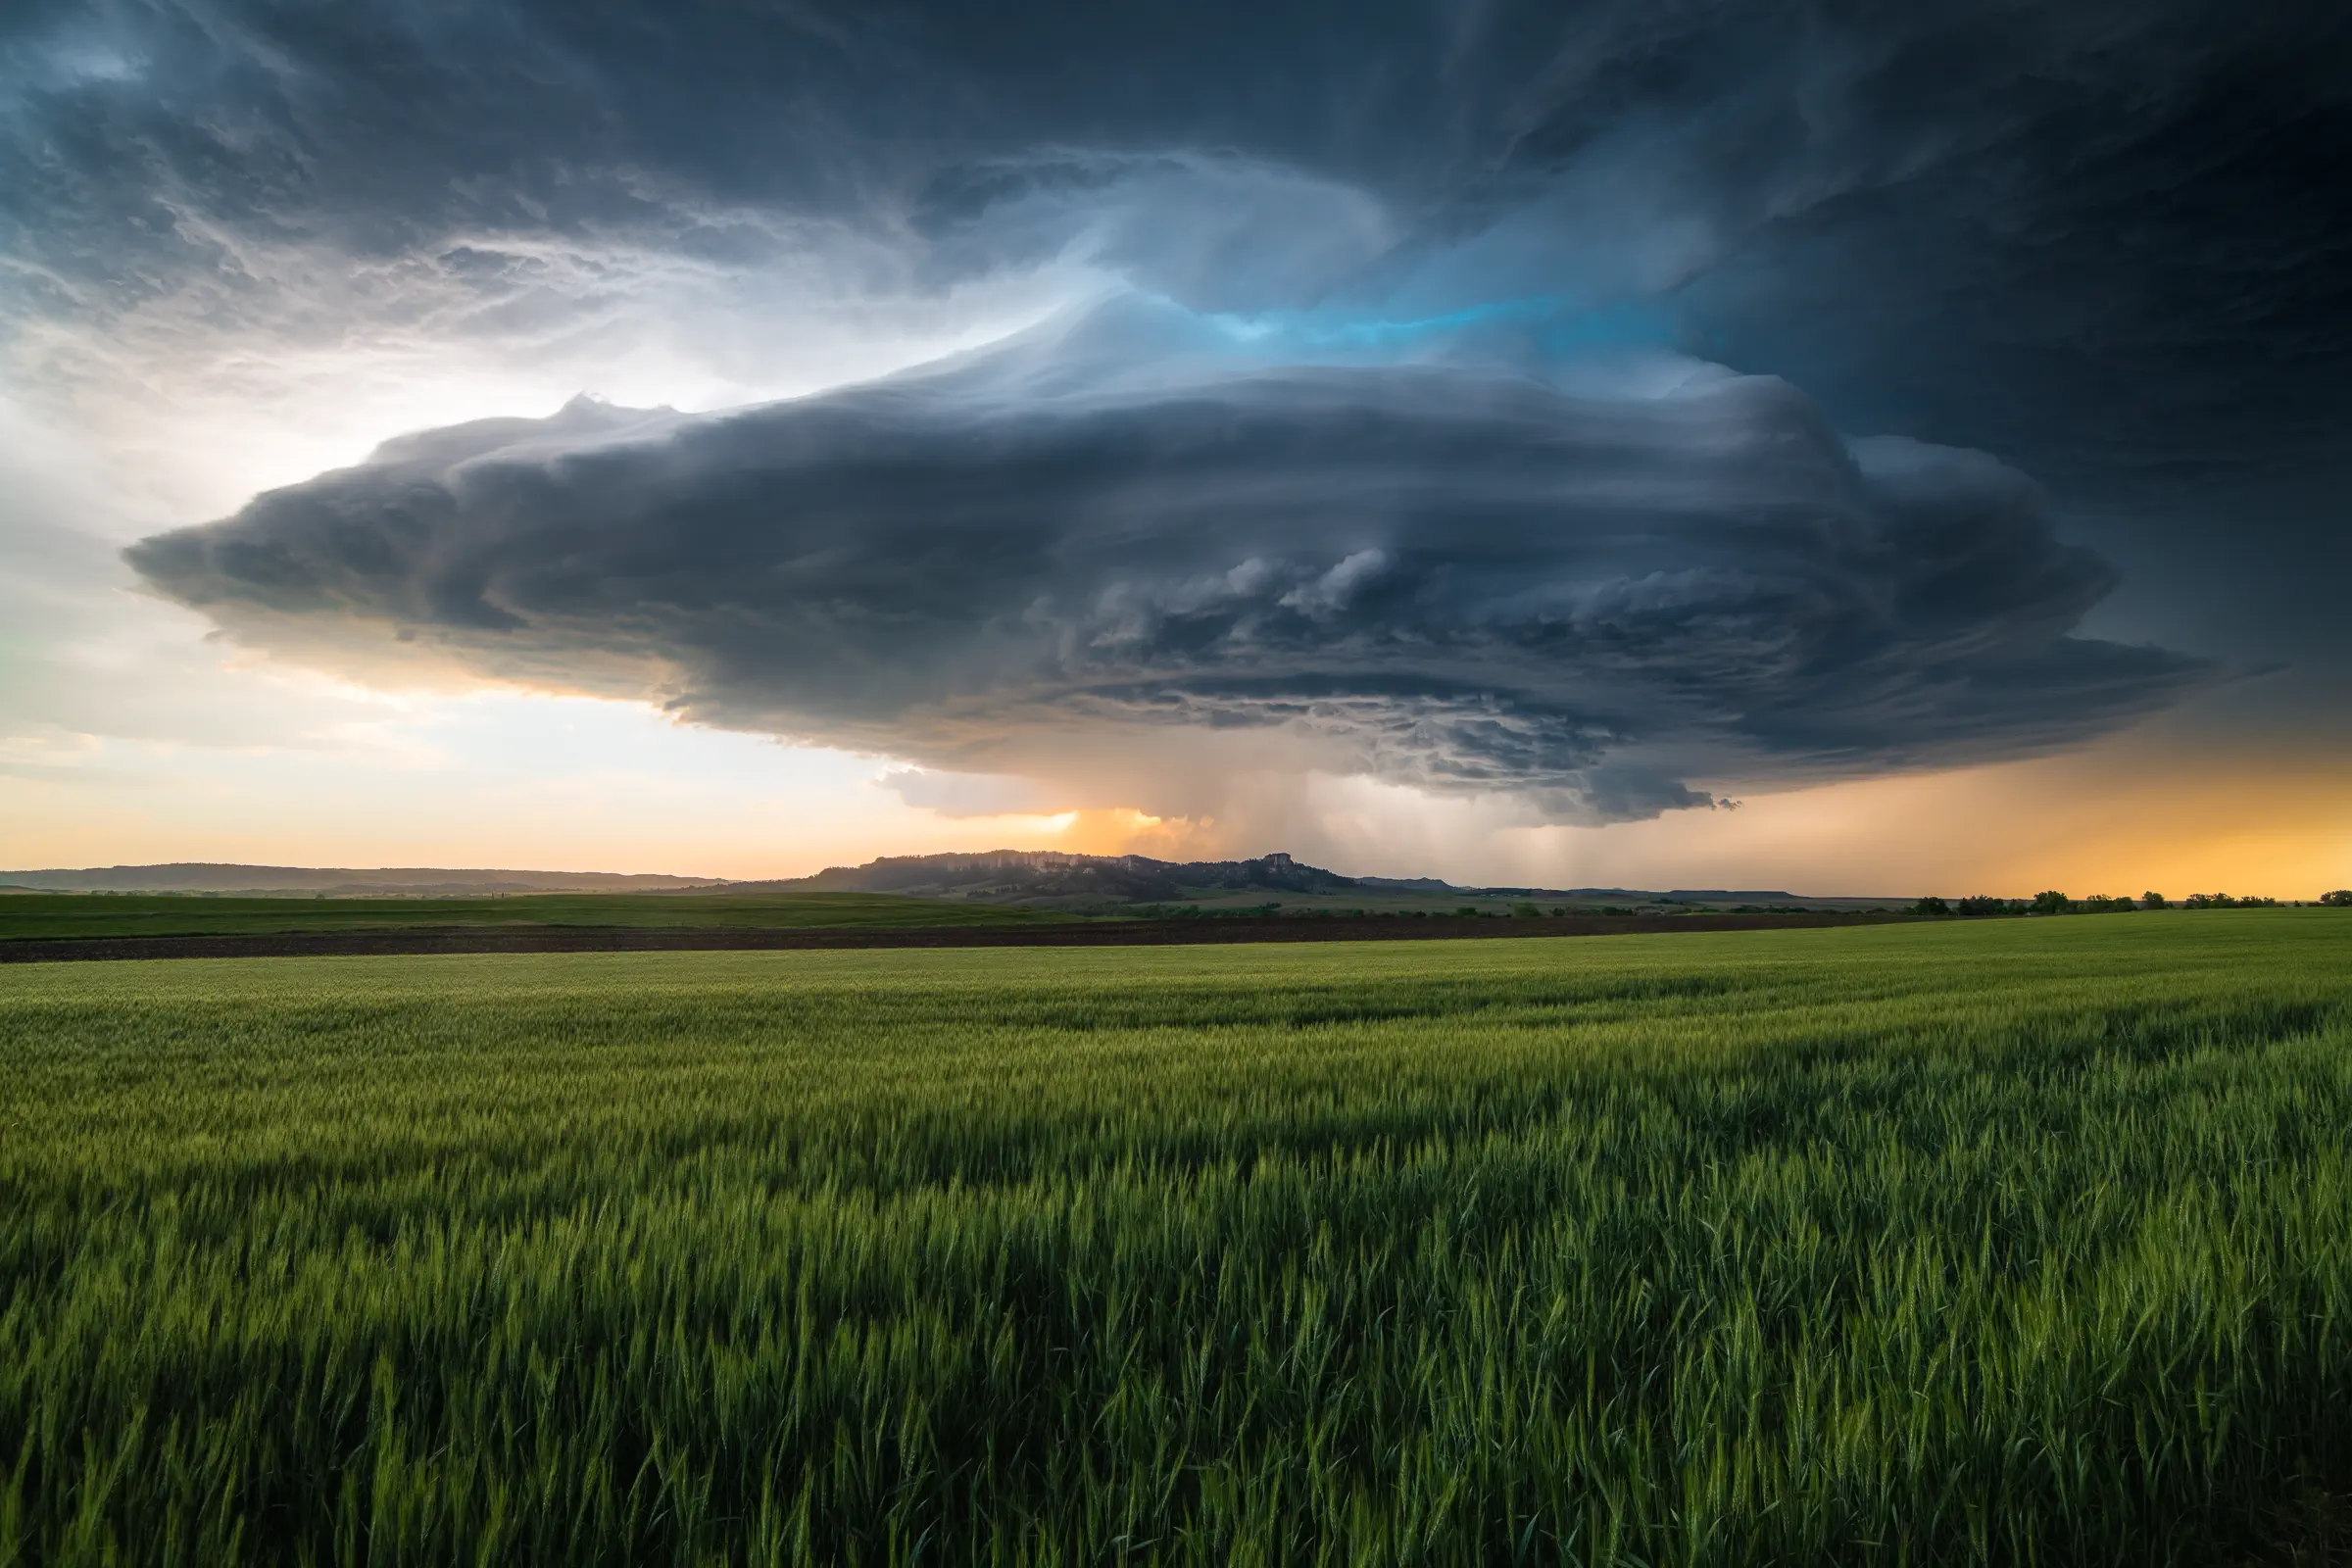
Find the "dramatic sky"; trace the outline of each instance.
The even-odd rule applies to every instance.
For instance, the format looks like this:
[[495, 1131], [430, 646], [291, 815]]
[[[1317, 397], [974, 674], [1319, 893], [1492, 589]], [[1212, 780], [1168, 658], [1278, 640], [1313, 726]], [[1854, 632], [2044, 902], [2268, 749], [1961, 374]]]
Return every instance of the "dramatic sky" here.
[[1287, 851], [1346, 870], [1513, 883], [1789, 887], [1821, 892], [2236, 889], [2295, 898], [2352, 880], [2352, 12], [2177, 0], [1509, 0], [976, 5], [931, 0], [16, 0], [0, 13], [0, 864], [192, 858], [786, 874], [877, 854], [1007, 845], [1194, 855]]

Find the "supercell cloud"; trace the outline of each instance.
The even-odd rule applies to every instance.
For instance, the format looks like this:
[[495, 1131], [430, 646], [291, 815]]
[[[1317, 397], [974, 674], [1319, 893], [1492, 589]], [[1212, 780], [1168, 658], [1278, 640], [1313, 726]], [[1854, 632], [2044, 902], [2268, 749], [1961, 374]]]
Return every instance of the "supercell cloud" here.
[[[2210, 666], [2085, 629], [2119, 580], [2082, 532], [2150, 560], [2241, 528], [2246, 563], [2294, 557], [2323, 578], [2352, 406], [2347, 22], [2328, 9], [2163, 0], [1836, 7], [1735, 0], [1675, 4], [583, 6], [516, 0], [312, 8], [144, 3], [20, 8], [0, 40], [0, 310], [48, 357], [235, 335], [259, 358], [377, 331], [528, 357], [633, 331], [788, 363], [798, 334], [934, 330], [976, 299], [1040, 301], [983, 351], [807, 397], [684, 415], [601, 406], [431, 431], [129, 552], [146, 583], [264, 649], [347, 662], [418, 649], [485, 674], [655, 699], [697, 720], [875, 750], [949, 771], [1050, 777], [1085, 736], [1279, 733], [1324, 764], [1443, 792], [1508, 792], [1557, 819], [1617, 819], [1706, 803], [1715, 789], [2024, 756], [2079, 743], [2163, 707]], [[2218, 499], [2297, 475], [2267, 512]]]
[[549, 420], [495, 420], [393, 441], [366, 465], [263, 496], [230, 520], [146, 540], [130, 557], [152, 584], [266, 646], [317, 635], [426, 641], [490, 674], [593, 685], [658, 699], [696, 720], [873, 749], [960, 772], [1049, 767], [1058, 740], [1099, 726], [1289, 727], [1348, 768], [1429, 789], [1518, 791], [1554, 817], [1606, 820], [1708, 803], [1660, 759], [1725, 777], [1806, 776], [2017, 756], [2077, 741], [2149, 710], [2191, 677], [2189, 660], [2070, 635], [2113, 579], [2092, 556], [2059, 542], [2035, 486], [1988, 457], [1898, 439], [1845, 440], [1788, 383], [1657, 357], [1580, 364], [1566, 383], [1430, 352], [1412, 363], [1326, 357], [1224, 335], [1175, 307], [1120, 300], [955, 365], [799, 400], [700, 416], [577, 405]]

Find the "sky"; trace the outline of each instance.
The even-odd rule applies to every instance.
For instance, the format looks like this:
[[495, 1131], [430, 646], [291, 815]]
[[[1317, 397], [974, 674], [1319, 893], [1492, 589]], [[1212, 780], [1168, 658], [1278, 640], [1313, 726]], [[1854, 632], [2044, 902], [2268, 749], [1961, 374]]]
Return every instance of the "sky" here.
[[1783, 888], [1815, 893], [2238, 891], [2301, 898], [2352, 882], [2352, 13], [2173, 0], [1180, 3], [479, 0], [20, 0], [0, 14], [0, 864], [25, 868], [192, 859], [789, 875], [882, 855], [1016, 846], [1190, 858], [1287, 852], [1342, 871], [1511, 885]]

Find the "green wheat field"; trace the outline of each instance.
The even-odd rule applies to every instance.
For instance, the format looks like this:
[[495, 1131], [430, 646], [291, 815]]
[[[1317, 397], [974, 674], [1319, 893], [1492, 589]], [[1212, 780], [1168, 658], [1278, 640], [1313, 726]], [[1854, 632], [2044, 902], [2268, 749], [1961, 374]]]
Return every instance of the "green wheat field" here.
[[2282, 908], [1662, 937], [1200, 948], [335, 958], [25, 965], [0, 970], [0, 1563], [2278, 1563], [2334, 1560], [2352, 1517], [2352, 914]]

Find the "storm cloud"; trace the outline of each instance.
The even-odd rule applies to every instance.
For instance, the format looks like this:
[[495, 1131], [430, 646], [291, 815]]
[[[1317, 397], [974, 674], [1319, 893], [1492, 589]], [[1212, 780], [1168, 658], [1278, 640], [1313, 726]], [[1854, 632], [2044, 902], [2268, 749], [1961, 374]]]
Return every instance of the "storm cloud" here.
[[[1555, 817], [1620, 819], [1706, 802], [1715, 789], [2034, 755], [2113, 730], [2180, 696], [2215, 663], [2084, 631], [2095, 610], [2155, 635], [2215, 600], [2231, 658], [2270, 657], [2286, 623], [2324, 664], [2352, 662], [2339, 619], [2275, 614], [2347, 569], [2339, 496], [2352, 472], [2352, 16], [2185, 0], [1827, 5], [1789, 0], [1141, 5], [380, 3], [319, 9], [250, 0], [38, 0], [0, 22], [0, 304], [18, 363], [165, 365], [225, 335], [249, 358], [368, 339], [569, 365], [654, 339], [770, 392], [852, 379], [806, 366], [903, 365], [953, 343], [1004, 339], [965, 358], [786, 400], [684, 415], [596, 405], [401, 437], [371, 458], [130, 552], [148, 585], [289, 659], [430, 655], [484, 674], [658, 700], [693, 720], [854, 746], [957, 772], [1042, 774], [1078, 733], [1281, 732], [1329, 764], [1439, 791], [1509, 791]], [[2116, 615], [2117, 558], [2150, 564], [2131, 616]]]
[[549, 420], [496, 420], [400, 439], [361, 466], [263, 496], [229, 520], [146, 540], [130, 558], [153, 586], [263, 644], [419, 640], [487, 673], [651, 697], [695, 720], [867, 749], [956, 771], [1021, 770], [1073, 728], [1283, 726], [1353, 769], [1428, 789], [1519, 791], [1555, 817], [1610, 820], [1710, 802], [1661, 760], [1719, 778], [1803, 777], [2021, 756], [2079, 741], [2150, 710], [2195, 675], [2192, 660], [2071, 635], [2114, 579], [2095, 557], [2059, 541], [2037, 488], [1989, 457], [1898, 439], [1845, 440], [1788, 383], [1681, 360], [1598, 361], [1558, 381], [1428, 356], [1414, 363], [1288, 363], [1174, 307], [1121, 299], [953, 365], [798, 400], [703, 416], [577, 404]]
[[1683, 347], [1833, 388], [1838, 418], [1983, 445], [2044, 440], [2059, 395], [2101, 435], [2193, 459], [2308, 449], [2346, 404], [2347, 255], [2352, 17], [2321, 5], [2249, 9], [2213, 0], [2029, 0], [1830, 6], [1807, 0], [1371, 1], [1363, 5], [953, 3], [590, 6], [548, 0], [291, 6], [265, 0], [26, 0], [0, 22], [0, 307], [17, 318], [106, 318], [190, 292], [216, 324], [327, 335], [367, 312], [521, 337], [611, 316], [613, 294], [698, 278], [730, 304], [775, 303], [771, 287], [900, 300], [1073, 256], [1204, 310], [1276, 310], [1334, 300], [1423, 316], [1517, 297], [1665, 300]]

